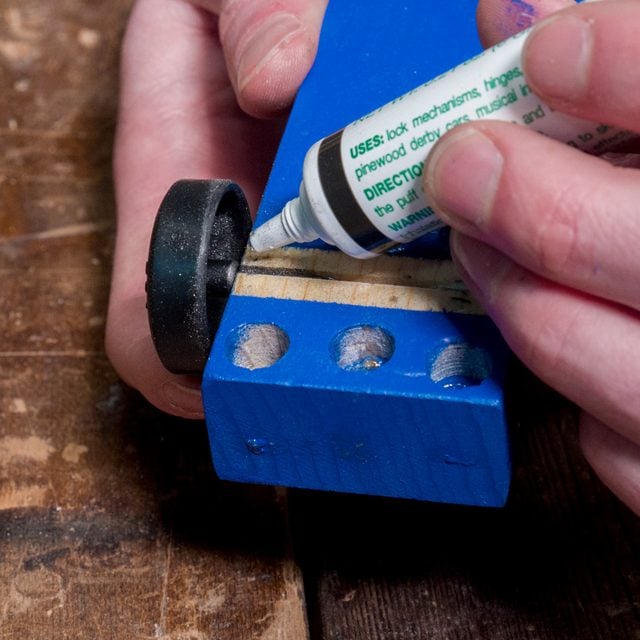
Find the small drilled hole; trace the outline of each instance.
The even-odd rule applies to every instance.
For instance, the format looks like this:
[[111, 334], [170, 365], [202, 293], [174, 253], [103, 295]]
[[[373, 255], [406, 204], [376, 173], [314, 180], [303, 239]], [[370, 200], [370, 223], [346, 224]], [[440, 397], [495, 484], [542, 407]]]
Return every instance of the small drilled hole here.
[[477, 347], [472, 347], [464, 343], [447, 344], [438, 354], [432, 364], [430, 374], [432, 380], [447, 389], [453, 389], [479, 385], [490, 375], [491, 369], [489, 357], [484, 349]]
[[243, 325], [237, 329], [232, 336], [231, 345], [231, 360], [235, 366], [251, 370], [270, 367], [284, 356], [290, 345], [290, 340], [286, 333], [276, 324], [249, 324]]
[[348, 329], [342, 332], [334, 339], [332, 347], [332, 354], [339, 367], [346, 370], [364, 371], [377, 369], [390, 359], [394, 351], [394, 339], [389, 333], [379, 327], [364, 325]]

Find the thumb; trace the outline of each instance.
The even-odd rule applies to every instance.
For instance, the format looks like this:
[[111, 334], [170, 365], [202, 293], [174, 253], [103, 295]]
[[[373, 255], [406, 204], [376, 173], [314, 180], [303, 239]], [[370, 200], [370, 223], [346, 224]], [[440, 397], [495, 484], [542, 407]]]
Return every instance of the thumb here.
[[312, 64], [316, 53], [320, 28], [328, 0], [285, 0], [275, 3], [271, 0], [198, 0], [197, 3], [219, 13], [219, 32], [229, 75], [239, 103], [243, 110], [253, 116], [268, 117], [276, 115], [290, 106], [298, 88]]

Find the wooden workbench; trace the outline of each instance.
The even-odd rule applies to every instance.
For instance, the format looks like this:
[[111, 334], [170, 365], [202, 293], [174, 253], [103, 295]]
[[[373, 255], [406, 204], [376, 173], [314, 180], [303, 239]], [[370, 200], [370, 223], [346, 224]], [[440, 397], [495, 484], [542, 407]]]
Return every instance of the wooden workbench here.
[[0, 640], [61, 639], [269, 640], [566, 639], [640, 639], [640, 522], [603, 489], [582, 460], [576, 446], [575, 410], [516, 367], [510, 392], [516, 472], [511, 499], [505, 510], [478, 510], [351, 496], [325, 495], [228, 484], [217, 480], [210, 465], [204, 425], [162, 416], [118, 380], [103, 353], [103, 334], [114, 226], [110, 157], [116, 108], [118, 46], [131, 1], [92, 2], [88, 0], [2, 0], [0, 11]]

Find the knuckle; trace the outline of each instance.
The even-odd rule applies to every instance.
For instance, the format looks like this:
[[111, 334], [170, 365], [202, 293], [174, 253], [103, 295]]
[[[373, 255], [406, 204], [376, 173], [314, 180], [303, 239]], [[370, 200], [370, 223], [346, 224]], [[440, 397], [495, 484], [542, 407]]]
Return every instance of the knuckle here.
[[536, 270], [543, 275], [554, 280], [561, 280], [568, 270], [574, 269], [579, 251], [580, 233], [580, 219], [587, 206], [580, 194], [573, 190], [563, 189], [557, 193], [551, 202], [544, 206], [536, 213], [538, 220], [535, 226], [534, 236], [532, 244]]
[[529, 326], [525, 333], [521, 336], [522, 342], [522, 359], [530, 368], [544, 379], [548, 378], [550, 371], [555, 375], [568, 369], [574, 353], [576, 326], [579, 321], [578, 314], [565, 313], [558, 317], [552, 313], [548, 314], [547, 319]]

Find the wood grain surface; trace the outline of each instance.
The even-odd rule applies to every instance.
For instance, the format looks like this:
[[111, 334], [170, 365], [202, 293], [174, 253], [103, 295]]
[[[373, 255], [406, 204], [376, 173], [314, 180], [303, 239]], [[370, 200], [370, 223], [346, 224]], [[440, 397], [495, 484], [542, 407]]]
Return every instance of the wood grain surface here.
[[312, 636], [326, 640], [404, 639], [471, 640], [558, 640], [635, 639], [640, 637], [640, 538], [637, 518], [604, 490], [585, 465], [577, 448], [575, 412], [527, 373], [514, 366], [511, 389], [515, 476], [510, 501], [504, 510], [487, 510], [360, 498], [294, 495], [292, 501], [294, 535], [306, 582]]
[[285, 248], [259, 254], [251, 249], [246, 252], [234, 284], [234, 294], [254, 297], [335, 303], [378, 308], [388, 308], [418, 311], [431, 311], [467, 314], [483, 314], [481, 308], [471, 297], [456, 272], [451, 260], [423, 260], [415, 258], [395, 256], [380, 256], [374, 260], [357, 260], [339, 252], [310, 249]]
[[103, 336], [115, 219], [110, 167], [117, 95], [118, 48], [131, 2], [122, 0], [107, 2], [14, 0], [0, 3], [0, 438], [0, 638], [5, 639], [246, 639], [307, 638], [301, 575], [291, 555], [284, 493], [272, 488], [234, 486], [217, 481], [212, 470], [204, 424], [185, 422], [160, 415], [119, 381], [104, 356]]
[[[120, 382], [104, 356], [103, 337], [114, 225], [110, 163], [117, 97], [118, 48], [132, 0], [93, 2], [86, 0], [0, 0], [0, 640], [62, 639], [269, 640], [459, 640], [583, 640], [640, 638], [640, 525], [593, 477], [577, 450], [575, 410], [515, 365], [509, 392], [516, 473], [510, 502], [505, 510], [483, 510], [229, 484], [217, 480], [210, 463], [204, 425], [163, 416]], [[363, 274], [348, 275], [357, 284]]]

